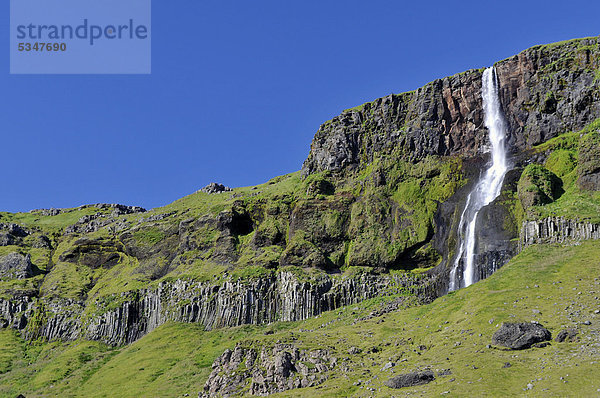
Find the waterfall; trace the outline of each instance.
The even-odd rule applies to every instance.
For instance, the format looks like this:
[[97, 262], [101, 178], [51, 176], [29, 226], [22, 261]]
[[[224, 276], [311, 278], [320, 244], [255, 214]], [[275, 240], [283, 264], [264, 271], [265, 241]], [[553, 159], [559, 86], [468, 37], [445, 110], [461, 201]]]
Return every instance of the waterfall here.
[[508, 170], [505, 145], [506, 131], [506, 124], [501, 109], [498, 93], [498, 83], [495, 68], [491, 67], [484, 71], [482, 79], [482, 94], [484, 113], [484, 122], [489, 132], [489, 140], [491, 144], [491, 164], [475, 187], [468, 195], [464, 209], [461, 215], [458, 232], [459, 240], [455, 259], [450, 275], [449, 291], [453, 291], [476, 282], [479, 274], [476, 269], [475, 254], [477, 236], [476, 225], [477, 217], [481, 209], [499, 196], [505, 175]]

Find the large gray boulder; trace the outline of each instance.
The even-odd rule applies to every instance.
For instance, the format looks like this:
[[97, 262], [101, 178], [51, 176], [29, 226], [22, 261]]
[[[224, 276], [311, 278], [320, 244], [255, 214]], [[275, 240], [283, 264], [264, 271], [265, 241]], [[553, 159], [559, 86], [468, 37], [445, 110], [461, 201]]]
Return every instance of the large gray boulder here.
[[411, 372], [406, 374], [402, 374], [394, 377], [384, 382], [385, 385], [391, 388], [397, 389], [399, 388], [408, 387], [425, 384], [435, 380], [434, 373], [431, 371], [424, 371], [422, 372]]
[[500, 328], [496, 331], [492, 337], [492, 344], [504, 346], [516, 350], [529, 348], [534, 344], [545, 341], [551, 340], [551, 333], [539, 323], [503, 323]]
[[29, 255], [25, 256], [18, 253], [11, 253], [0, 258], [0, 279], [22, 279], [30, 277], [33, 275], [31, 259]]

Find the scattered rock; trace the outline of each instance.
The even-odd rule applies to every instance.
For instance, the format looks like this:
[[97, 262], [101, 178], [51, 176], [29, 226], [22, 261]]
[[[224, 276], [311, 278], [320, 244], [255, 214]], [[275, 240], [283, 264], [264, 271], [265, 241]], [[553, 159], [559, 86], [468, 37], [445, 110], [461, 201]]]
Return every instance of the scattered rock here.
[[526, 387], [526, 390], [530, 390], [533, 389], [534, 386], [532, 385], [534, 384], [528, 383]]
[[444, 376], [451, 375], [452, 373], [451, 369], [443, 369], [439, 371], [438, 372], [437, 376], [439, 377]]
[[576, 335], [577, 337], [578, 332], [576, 329], [570, 328], [568, 329], [564, 329], [560, 331], [557, 335], [555, 339], [556, 342], [572, 342], [576, 340]]
[[510, 362], [505, 362], [503, 366], [501, 367], [504, 368], [508, 368], [512, 366]]
[[385, 385], [391, 388], [397, 389], [400, 388], [415, 386], [429, 383], [435, 379], [434, 373], [431, 371], [424, 371], [422, 372], [413, 372], [396, 376], [384, 382]]
[[539, 323], [503, 323], [501, 327], [495, 332], [492, 338], [492, 344], [504, 346], [515, 350], [528, 348], [537, 343], [549, 340], [551, 339], [551, 333]]
[[395, 366], [395, 363], [393, 362], [389, 362], [387, 363], [383, 366], [381, 370], [384, 371], [388, 370], [389, 369], [390, 369]]
[[200, 190], [202, 192], [209, 194], [213, 194], [232, 191], [232, 189], [222, 184], [216, 183], [214, 182], [209, 184]]

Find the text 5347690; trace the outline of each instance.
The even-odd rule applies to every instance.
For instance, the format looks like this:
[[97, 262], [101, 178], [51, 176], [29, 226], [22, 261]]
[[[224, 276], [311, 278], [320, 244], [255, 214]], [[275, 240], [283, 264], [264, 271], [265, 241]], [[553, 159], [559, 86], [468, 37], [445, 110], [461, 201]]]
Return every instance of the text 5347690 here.
[[48, 52], [57, 52], [61, 51], [63, 52], [67, 50], [67, 46], [66, 43], [55, 43], [33, 42], [35, 43], [27, 42], [18, 43], [18, 51], [31, 52], [29, 51]]

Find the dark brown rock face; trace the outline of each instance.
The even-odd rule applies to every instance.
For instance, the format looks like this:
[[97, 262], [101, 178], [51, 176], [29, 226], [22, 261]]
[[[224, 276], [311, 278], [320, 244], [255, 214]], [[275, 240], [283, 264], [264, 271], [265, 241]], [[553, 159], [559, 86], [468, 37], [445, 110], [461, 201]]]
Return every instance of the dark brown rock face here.
[[[357, 108], [350, 109], [322, 125], [315, 135], [309, 155], [303, 166], [303, 176], [324, 170], [336, 171], [355, 168], [369, 163], [377, 153], [384, 154], [400, 149], [405, 158], [416, 160], [429, 155], [456, 155], [471, 157], [481, 152], [487, 140], [483, 119], [481, 92], [482, 69], [469, 71], [434, 81], [415, 91], [381, 98]], [[509, 126], [509, 147], [516, 152], [522, 151], [567, 131], [580, 129], [600, 116], [600, 91], [594, 72], [600, 65], [599, 38], [590, 38], [531, 48], [496, 64], [501, 101]]]
[[594, 72], [600, 64], [599, 38], [590, 38], [530, 48], [517, 55], [500, 62], [496, 65], [500, 86], [500, 96], [510, 128], [514, 147], [518, 149], [528, 148], [554, 137], [560, 133], [571, 130], [578, 130], [600, 116], [600, 94]]
[[352, 168], [371, 161], [377, 153], [388, 153], [400, 147], [409, 159], [420, 159], [428, 155], [475, 154], [484, 139], [482, 103], [480, 96], [482, 70], [472, 70], [461, 74], [434, 81], [416, 91], [384, 97], [356, 108], [348, 110], [322, 125], [314, 137], [309, 155], [303, 166], [303, 175], [325, 170], [338, 171], [345, 168]]

